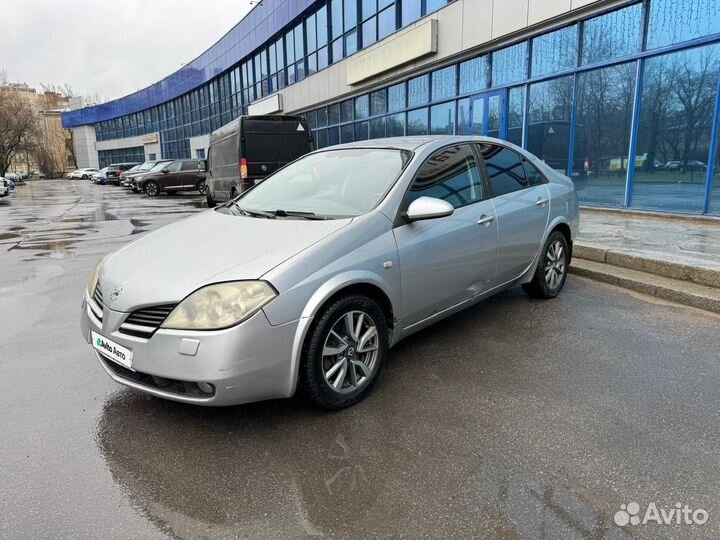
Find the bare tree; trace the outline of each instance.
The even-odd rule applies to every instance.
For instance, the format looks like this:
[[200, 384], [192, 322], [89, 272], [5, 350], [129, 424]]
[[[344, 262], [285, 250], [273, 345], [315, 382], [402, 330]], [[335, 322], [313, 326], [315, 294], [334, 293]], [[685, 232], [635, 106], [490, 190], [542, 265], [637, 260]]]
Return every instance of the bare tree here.
[[73, 97], [75, 95], [71, 85], [68, 82], [60, 84], [50, 83], [41, 83], [40, 85], [44, 93], [45, 92], [50, 92], [55, 93], [67, 98]]
[[15, 157], [20, 151], [27, 152], [38, 134], [38, 124], [36, 112], [28, 100], [21, 94], [14, 92], [0, 89], [0, 176], [4, 176]]
[[6, 85], [9, 83], [9, 79], [6, 68], [0, 68], [0, 86]]

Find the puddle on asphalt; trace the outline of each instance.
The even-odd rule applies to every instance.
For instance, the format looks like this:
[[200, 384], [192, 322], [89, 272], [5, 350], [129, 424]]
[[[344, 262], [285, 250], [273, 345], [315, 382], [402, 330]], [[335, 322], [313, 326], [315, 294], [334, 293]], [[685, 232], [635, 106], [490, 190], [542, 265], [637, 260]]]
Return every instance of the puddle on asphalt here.
[[13, 239], [21, 237], [19, 235], [10, 233], [0, 233], [0, 241]]

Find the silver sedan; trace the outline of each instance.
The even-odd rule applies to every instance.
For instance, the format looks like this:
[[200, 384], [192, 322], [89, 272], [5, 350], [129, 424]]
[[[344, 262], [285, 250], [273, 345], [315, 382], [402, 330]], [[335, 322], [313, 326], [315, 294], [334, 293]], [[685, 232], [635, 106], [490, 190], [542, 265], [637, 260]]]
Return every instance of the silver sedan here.
[[81, 330], [104, 370], [117, 382], [159, 397], [200, 405], [225, 405], [292, 396], [299, 388], [321, 407], [335, 409], [352, 405], [368, 394], [391, 348], [403, 338], [507, 288], [519, 285], [532, 297], [553, 298], [563, 288], [578, 226], [578, 203], [572, 182], [527, 152], [502, 140], [476, 137], [415, 137], [358, 142], [317, 151], [297, 160], [229, 203], [157, 230], [106, 256], [95, 268], [82, 300]]

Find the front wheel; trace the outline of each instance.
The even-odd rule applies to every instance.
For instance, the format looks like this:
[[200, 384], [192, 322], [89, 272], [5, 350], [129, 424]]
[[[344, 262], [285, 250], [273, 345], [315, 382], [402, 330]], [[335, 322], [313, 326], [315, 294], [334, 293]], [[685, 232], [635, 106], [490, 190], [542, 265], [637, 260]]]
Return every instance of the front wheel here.
[[207, 204], [208, 208], [213, 208], [215, 207], [217, 203], [216, 202], [213, 198], [211, 194], [209, 189], [206, 188], [206, 192], [205, 192]]
[[146, 194], [151, 197], [156, 197], [159, 193], [159, 187], [157, 183], [153, 181], [150, 181], [146, 182], [143, 189]]
[[86, 180], [88, 179], [88, 176], [86, 175], [82, 175], [81, 179]]
[[316, 405], [329, 410], [341, 409], [353, 405], [368, 395], [379, 373], [388, 350], [388, 327], [384, 312], [374, 300], [363, 295], [349, 295], [336, 300], [320, 312], [309, 333], [303, 355], [301, 374], [304, 390]]
[[568, 242], [564, 234], [559, 231], [554, 231], [544, 244], [541, 257], [531, 282], [523, 285], [524, 290], [530, 297], [547, 299], [556, 297], [565, 284], [570, 258]]

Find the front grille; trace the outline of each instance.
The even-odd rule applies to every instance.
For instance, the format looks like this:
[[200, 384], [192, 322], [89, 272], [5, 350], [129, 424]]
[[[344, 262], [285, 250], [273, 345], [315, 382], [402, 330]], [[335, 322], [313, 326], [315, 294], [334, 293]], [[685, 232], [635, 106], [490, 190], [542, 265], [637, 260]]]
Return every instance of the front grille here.
[[121, 378], [149, 387], [154, 388], [182, 396], [201, 398], [209, 398], [215, 396], [215, 386], [206, 383], [202, 386], [209, 386], [209, 391], [203, 391], [196, 382], [184, 381], [155, 376], [131, 370], [109, 359], [104, 355], [100, 354], [106, 366], [116, 375]]
[[120, 327], [119, 331], [125, 334], [145, 338], [150, 338], [176, 306], [176, 304], [167, 304], [163, 305], [153, 306], [134, 311], [128, 316]]

